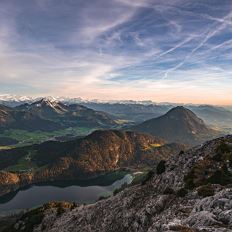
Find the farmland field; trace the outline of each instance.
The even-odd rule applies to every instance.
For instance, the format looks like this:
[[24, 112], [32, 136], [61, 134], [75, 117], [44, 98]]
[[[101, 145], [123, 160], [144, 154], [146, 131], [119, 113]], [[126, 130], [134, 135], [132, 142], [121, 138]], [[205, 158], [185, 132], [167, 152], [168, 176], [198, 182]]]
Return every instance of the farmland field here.
[[74, 127], [70, 128], [67, 128], [63, 130], [59, 130], [51, 132], [47, 132], [37, 131], [32, 132], [24, 130], [20, 130], [12, 129], [4, 131], [1, 135], [7, 138], [11, 138], [17, 140], [18, 142], [17, 144], [6, 146], [0, 146], [0, 150], [7, 149], [9, 149], [13, 147], [19, 147], [32, 144], [39, 143], [49, 140], [55, 140], [57, 136], [58, 137], [63, 136], [68, 136], [72, 137], [89, 135], [87, 134], [91, 133], [94, 129], [93, 128], [79, 127]]

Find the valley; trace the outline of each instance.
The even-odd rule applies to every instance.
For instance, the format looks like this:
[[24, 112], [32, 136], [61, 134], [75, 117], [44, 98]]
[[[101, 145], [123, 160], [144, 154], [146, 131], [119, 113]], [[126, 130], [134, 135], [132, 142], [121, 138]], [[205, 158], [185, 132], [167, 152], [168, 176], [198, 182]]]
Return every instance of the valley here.
[[50, 181], [59, 180], [88, 179], [122, 168], [126, 168], [133, 167], [139, 169], [143, 167], [151, 166], [162, 159], [167, 159], [172, 155], [178, 153], [182, 150], [186, 149], [186, 145], [176, 144], [167, 144], [164, 140], [148, 135], [127, 131], [126, 132], [114, 130], [100, 130], [94, 132], [86, 137], [65, 142], [61, 142], [51, 141], [40, 144], [0, 151], [1, 164], [0, 181], [1, 181], [0, 190], [0, 196], [5, 194], [31, 184]]
[[0, 142], [4, 137], [4, 140], [7, 139], [12, 139], [14, 140], [10, 144], [5, 142], [5, 141], [2, 141], [2, 146], [7, 146], [8, 148], [12, 148], [29, 145], [41, 143], [49, 140], [50, 141], [64, 141], [73, 139], [77, 137], [80, 137], [85, 136], [92, 132], [93, 131], [97, 129], [95, 128], [79, 127], [69, 127], [71, 128], [67, 128], [53, 131], [49, 132], [44, 131], [30, 131], [17, 129], [13, 129], [5, 130], [5, 131], [1, 133]]

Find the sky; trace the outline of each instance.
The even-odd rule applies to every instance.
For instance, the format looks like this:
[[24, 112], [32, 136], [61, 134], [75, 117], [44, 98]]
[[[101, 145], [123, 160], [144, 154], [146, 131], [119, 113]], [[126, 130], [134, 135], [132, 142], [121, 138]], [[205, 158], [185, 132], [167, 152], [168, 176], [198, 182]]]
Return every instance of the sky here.
[[125, 99], [140, 100], [151, 100], [157, 102], [195, 103], [210, 104], [232, 104], [232, 0], [80, 0], [0, 0], [0, 94], [12, 94], [34, 96], [56, 96], [79, 97], [86, 99], [115, 100]]

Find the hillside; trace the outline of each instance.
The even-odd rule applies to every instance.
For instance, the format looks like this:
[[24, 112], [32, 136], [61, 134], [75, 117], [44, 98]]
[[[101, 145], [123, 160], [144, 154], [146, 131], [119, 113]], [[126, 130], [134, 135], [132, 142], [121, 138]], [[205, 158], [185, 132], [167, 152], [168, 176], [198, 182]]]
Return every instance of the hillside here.
[[186, 148], [184, 145], [176, 144], [165, 144], [165, 141], [151, 136], [133, 132], [125, 132], [112, 130], [106, 131], [96, 131], [86, 137], [67, 142], [46, 142], [42, 144], [24, 147], [8, 150], [0, 151], [0, 157], [1, 161], [0, 166], [0, 195], [8, 193], [28, 184], [55, 180], [78, 179], [83, 179], [95, 177], [99, 175], [125, 167], [149, 166], [153, 165], [162, 159], [166, 159]]
[[160, 137], [170, 142], [180, 142], [195, 145], [207, 140], [207, 139], [212, 138], [216, 136], [218, 132], [211, 129], [207, 127], [203, 120], [197, 117], [193, 112], [182, 106], [179, 106], [174, 108], [169, 111], [164, 115], [157, 118], [151, 119], [131, 128], [133, 130], [151, 134], [155, 136]]
[[[12, 228], [17, 228], [21, 231], [28, 231], [28, 229], [35, 231], [63, 232], [68, 231], [100, 231], [105, 232], [109, 231], [116, 232], [132, 231], [139, 232], [147, 231], [162, 232], [196, 232], [200, 231], [211, 232], [227, 232], [232, 231], [232, 222], [231, 218], [232, 206], [232, 190], [231, 186], [232, 180], [232, 135], [207, 142], [202, 146], [190, 150], [181, 155], [174, 156], [168, 161], [167, 161], [162, 169], [159, 164], [142, 184], [133, 186], [123, 190], [114, 196], [90, 205], [76, 205], [69, 203], [51, 203], [39, 208], [28, 212], [18, 218], [16, 223], [11, 226], [12, 231], [17, 231]], [[208, 165], [211, 161], [215, 163], [213, 167]], [[207, 170], [208, 175], [204, 175]], [[190, 186], [189, 183], [195, 184]]]

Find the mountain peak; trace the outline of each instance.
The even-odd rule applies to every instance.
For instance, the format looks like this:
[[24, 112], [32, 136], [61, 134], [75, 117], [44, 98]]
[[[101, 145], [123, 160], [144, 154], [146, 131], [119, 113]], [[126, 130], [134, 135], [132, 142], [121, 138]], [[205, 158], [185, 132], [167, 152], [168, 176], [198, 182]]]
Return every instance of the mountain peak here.
[[41, 99], [33, 103], [34, 104], [46, 104], [47, 105], [48, 104], [52, 104], [56, 101], [46, 98], [41, 98]]
[[198, 117], [190, 110], [182, 106], [178, 106], [168, 111], [165, 115], [155, 118], [149, 120], [137, 126], [133, 127], [134, 130], [138, 131], [152, 134], [152, 135], [160, 137], [170, 142], [179, 142], [181, 141], [187, 144], [196, 144], [200, 143], [206, 139], [211, 138], [215, 136], [215, 131], [214, 131], [206, 126], [203, 120]]
[[187, 108], [183, 106], [177, 106], [173, 108], [168, 111], [167, 113], [175, 113], [173, 112], [187, 113], [188, 112], [189, 113], [193, 113], [194, 114], [192, 111]]
[[164, 116], [167, 116], [176, 117], [176, 119], [181, 120], [184, 118], [187, 120], [194, 120], [199, 122], [197, 123], [204, 124], [203, 120], [197, 117], [197, 115], [187, 108], [186, 108], [183, 106], [178, 106], [176, 107], [175, 107], [168, 111]]

